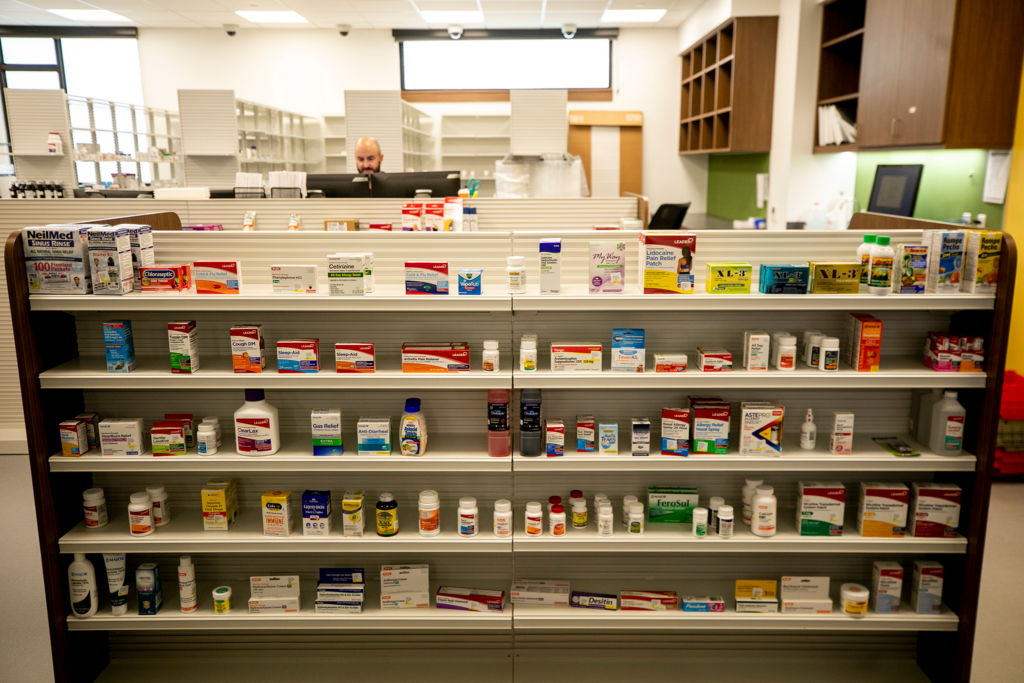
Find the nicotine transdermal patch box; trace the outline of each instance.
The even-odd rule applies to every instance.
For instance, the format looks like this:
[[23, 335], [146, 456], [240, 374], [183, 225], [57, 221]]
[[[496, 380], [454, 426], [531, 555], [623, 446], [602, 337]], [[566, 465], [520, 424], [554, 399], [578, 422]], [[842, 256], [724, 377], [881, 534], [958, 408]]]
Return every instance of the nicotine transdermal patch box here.
[[911, 501], [908, 520], [908, 530], [911, 535], [917, 537], [956, 538], [961, 508], [962, 491], [959, 486], [949, 483], [913, 483]]
[[915, 560], [914, 563], [911, 593], [911, 606], [916, 614], [941, 614], [942, 593], [944, 578], [944, 568], [939, 562], [927, 560]]
[[840, 536], [843, 532], [846, 489], [844, 484], [837, 482], [799, 482], [797, 488], [798, 492], [796, 514], [797, 533], [802, 536]]
[[864, 537], [897, 538], [905, 538], [910, 498], [910, 491], [906, 485], [898, 482], [884, 483], [862, 482], [860, 492], [857, 520], [859, 533]]
[[880, 614], [895, 614], [900, 612], [900, 603], [904, 573], [903, 567], [898, 562], [876, 560], [873, 565], [873, 574], [870, 607], [873, 612]]

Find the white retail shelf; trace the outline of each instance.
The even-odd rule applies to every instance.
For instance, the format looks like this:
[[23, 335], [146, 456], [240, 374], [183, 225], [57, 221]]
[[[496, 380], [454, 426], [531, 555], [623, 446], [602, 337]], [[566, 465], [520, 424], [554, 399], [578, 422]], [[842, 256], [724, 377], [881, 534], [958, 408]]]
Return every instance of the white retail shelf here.
[[137, 369], [129, 373], [108, 373], [103, 357], [77, 358], [40, 374], [40, 387], [44, 389], [174, 389], [185, 390], [208, 389], [241, 389], [259, 387], [266, 389], [486, 389], [511, 388], [511, 371], [487, 372], [479, 370], [454, 373], [404, 373], [394, 368], [398, 363], [377, 362], [386, 368], [374, 373], [341, 374], [326, 366], [318, 373], [277, 373], [275, 357], [268, 358], [266, 371], [262, 373], [234, 373], [231, 367], [231, 358], [215, 357], [203, 361], [201, 369], [194, 374], [173, 374], [166, 356], [137, 357]]
[[918, 357], [883, 357], [880, 372], [858, 372], [841, 362], [837, 372], [825, 372], [799, 364], [795, 371], [780, 371], [775, 369], [753, 372], [741, 368], [728, 372], [702, 372], [695, 366], [696, 353], [691, 349], [688, 355], [688, 370], [683, 373], [654, 373], [652, 367], [643, 373], [583, 372], [551, 372], [548, 368], [526, 373], [515, 368], [513, 381], [516, 388], [563, 389], [698, 389], [719, 390], [741, 388], [786, 389], [881, 389], [941, 388], [950, 389], [985, 388], [987, 375], [983, 372], [937, 372], [925, 367]]
[[235, 524], [227, 531], [207, 531], [203, 529], [202, 511], [195, 508], [176, 508], [171, 522], [147, 536], [131, 537], [126, 513], [111, 513], [107, 526], [91, 529], [81, 522], [59, 540], [60, 553], [121, 552], [216, 553], [338, 553], [398, 553], [403, 552], [426, 553], [510, 553], [512, 546], [511, 538], [499, 538], [490, 533], [483, 533], [471, 538], [460, 537], [453, 523], [446, 523], [442, 514], [442, 532], [436, 537], [423, 537], [410, 528], [393, 537], [377, 537], [370, 516], [363, 538], [344, 537], [339, 524], [328, 537], [303, 536], [300, 518], [293, 533], [286, 537], [266, 536], [263, 532], [261, 515], [254, 509], [242, 510]]
[[[379, 586], [371, 583], [366, 586], [362, 614], [315, 614], [315, 584], [310, 581], [301, 586], [300, 609], [298, 613], [253, 615], [248, 612], [249, 587], [245, 582], [199, 583], [197, 587], [198, 607], [195, 613], [181, 613], [177, 595], [173, 593], [174, 581], [166, 581], [162, 609], [155, 615], [138, 615], [137, 591], [130, 591], [127, 615], [113, 616], [104, 590], [97, 615], [84, 619], [67, 616], [68, 629], [73, 631], [130, 630], [292, 630], [299, 629], [364, 631], [370, 629], [510, 630], [512, 626], [512, 607], [508, 603], [500, 614], [435, 608], [432, 599], [438, 585], [431, 584], [431, 608], [381, 610]], [[232, 587], [231, 611], [224, 614], [214, 613], [212, 590], [220, 584]]]
[[234, 443], [228, 439], [215, 455], [201, 456], [191, 449], [187, 455], [155, 457], [149, 453], [139, 456], [105, 456], [92, 452], [80, 457], [65, 457], [59, 454], [50, 457], [50, 472], [205, 472], [228, 473], [277, 472], [510, 472], [512, 459], [508, 457], [488, 457], [485, 435], [431, 435], [429, 452], [422, 457], [402, 456], [396, 448], [390, 456], [360, 456], [355, 453], [355, 433], [345, 433], [346, 453], [341, 456], [312, 456], [309, 436], [286, 436], [283, 440], [284, 446], [275, 455], [259, 457], [244, 456], [236, 453]]
[[[967, 552], [967, 539], [959, 535], [953, 539], [937, 538], [864, 538], [857, 531], [855, 520], [856, 505], [848, 505], [842, 536], [800, 536], [795, 529], [795, 509], [780, 508], [778, 512], [778, 532], [772, 537], [755, 536], [741, 518], [737, 518], [732, 539], [723, 539], [711, 534], [704, 538], [693, 537], [690, 524], [646, 524], [644, 534], [629, 534], [621, 524], [621, 509], [617, 513], [613, 535], [606, 537], [599, 536], [594, 521], [584, 530], [567, 529], [564, 536], [555, 537], [547, 533], [539, 537], [528, 537], [517, 531], [513, 541], [514, 552], [571, 553], [594, 552], [663, 553], [667, 552], [706, 553], [927, 553], [962, 554]], [[523, 515], [524, 511], [517, 511], [517, 519]]]
[[696, 292], [691, 295], [642, 294], [636, 284], [628, 284], [623, 294], [589, 294], [587, 285], [563, 285], [563, 293], [558, 295], [540, 295], [538, 285], [528, 285], [526, 293], [513, 295], [513, 304], [516, 311], [623, 310], [638, 311], [752, 310], [756, 311], [773, 310], [875, 311], [894, 310], [993, 310], [995, 301], [994, 295], [972, 294], [943, 295], [937, 294], [876, 296], [868, 294], [771, 295], [758, 293], [718, 295]]
[[30, 309], [37, 311], [268, 311], [392, 311], [511, 312], [512, 298], [501, 286], [487, 286], [481, 295], [407, 295], [401, 285], [379, 285], [374, 293], [363, 296], [328, 296], [325, 284], [322, 293], [314, 295], [294, 294], [273, 294], [271, 285], [244, 285], [240, 295], [198, 295], [193, 289], [183, 293], [137, 292], [121, 296], [77, 295], [29, 295]]
[[881, 448], [867, 435], [855, 435], [852, 455], [832, 455], [827, 449], [827, 438], [817, 440], [818, 446], [811, 450], [800, 449], [796, 438], [786, 440], [781, 455], [777, 457], [740, 455], [734, 446], [727, 455], [691, 454], [687, 457], [656, 455], [632, 457], [627, 451], [616, 455], [602, 455], [593, 453], [567, 450], [563, 457], [525, 457], [516, 452], [513, 458], [513, 470], [518, 471], [585, 471], [590, 472], [645, 471], [716, 472], [729, 471], [828, 472], [974, 472], [977, 464], [976, 456], [964, 453], [959, 456], [944, 456], [933, 453], [907, 434], [898, 436], [922, 454], [912, 457], [896, 457]]

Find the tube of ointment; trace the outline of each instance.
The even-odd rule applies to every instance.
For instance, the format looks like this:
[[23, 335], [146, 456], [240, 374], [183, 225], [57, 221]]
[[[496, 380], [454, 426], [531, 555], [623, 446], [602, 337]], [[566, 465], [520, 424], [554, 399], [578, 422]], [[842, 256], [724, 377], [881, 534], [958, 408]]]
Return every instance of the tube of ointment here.
[[127, 615], [127, 606], [129, 587], [125, 581], [126, 571], [126, 553], [103, 553], [107, 577], [112, 613], [116, 615]]

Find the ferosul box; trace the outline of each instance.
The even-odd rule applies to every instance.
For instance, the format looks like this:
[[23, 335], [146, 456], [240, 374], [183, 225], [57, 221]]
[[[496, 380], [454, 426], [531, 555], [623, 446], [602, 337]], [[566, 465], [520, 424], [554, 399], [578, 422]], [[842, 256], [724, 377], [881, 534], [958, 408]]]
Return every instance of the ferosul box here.
[[728, 450], [731, 413], [731, 405], [723, 402], [711, 403], [697, 403], [691, 404], [691, 418], [693, 426], [692, 451], [696, 453], [727, 454]]
[[732, 354], [727, 349], [721, 348], [717, 348], [697, 347], [697, 368], [702, 372], [732, 372]]
[[602, 345], [598, 343], [572, 342], [556, 342], [551, 344], [551, 372], [602, 372]]
[[311, 420], [313, 455], [318, 456], [343, 455], [343, 440], [341, 424], [341, 408], [327, 408], [325, 409], [314, 409], [311, 413]]
[[576, 591], [572, 591], [570, 599], [570, 607], [589, 609], [612, 610], [617, 610], [618, 606], [618, 599], [616, 595], [612, 594], [604, 594]]
[[88, 256], [91, 266], [93, 293], [99, 295], [122, 295], [132, 292], [134, 288], [134, 271], [132, 265], [132, 256], [129, 229], [118, 226], [100, 226], [87, 229]]
[[364, 492], [360, 491], [345, 491], [343, 495], [341, 503], [343, 526], [343, 536], [348, 537], [362, 537], [364, 534], [365, 515], [364, 504]]
[[445, 206], [443, 202], [427, 202], [424, 206], [424, 214], [423, 227], [424, 231], [433, 232], [440, 232], [445, 231]]
[[505, 599], [505, 592], [501, 591], [443, 586], [438, 588], [435, 597], [436, 608], [495, 613], [502, 613]]
[[564, 455], [565, 433], [565, 428], [562, 420], [549, 418], [545, 420], [545, 454], [549, 457], [560, 457]]
[[191, 289], [191, 265], [187, 264], [154, 264], [140, 267], [140, 282], [137, 288], [144, 292], [173, 292], [180, 293]]
[[403, 231], [423, 231], [423, 223], [424, 207], [422, 202], [410, 202], [403, 205], [401, 212], [401, 226]]
[[195, 320], [168, 323], [168, 331], [171, 372], [175, 374], [189, 374], [197, 372], [200, 367], [198, 352], [198, 334]]
[[470, 372], [470, 352], [468, 342], [450, 342], [448, 343], [402, 343], [402, 370], [406, 373], [445, 373]]
[[898, 562], [876, 560], [873, 564], [873, 573], [871, 595], [869, 606], [872, 611], [879, 614], [894, 614], [899, 612], [902, 587], [904, 576], [904, 569]]
[[142, 418], [104, 418], [97, 426], [99, 442], [102, 455], [107, 456], [141, 456], [145, 450], [144, 430]]
[[967, 234], [962, 291], [969, 293], [990, 294], [994, 293], [997, 287], [1002, 234], [998, 231], [970, 230]]
[[453, 197], [444, 197], [444, 210], [443, 217], [444, 221], [443, 230], [453, 232], [463, 232], [463, 198], [459, 196]]
[[373, 343], [335, 343], [336, 373], [375, 373], [375, 349]]
[[318, 294], [318, 267], [314, 265], [270, 265], [272, 288], [273, 294]]
[[272, 576], [258, 576], [250, 577], [250, 596], [256, 598], [298, 598], [300, 594], [300, 577], [296, 575], [274, 575]]
[[862, 537], [901, 538], [905, 537], [909, 509], [910, 491], [906, 485], [898, 482], [861, 482], [857, 519], [859, 532]]
[[614, 328], [612, 332], [611, 357], [611, 372], [643, 373], [645, 369], [645, 333], [643, 329]]
[[104, 322], [102, 327], [105, 350], [106, 368], [108, 373], [124, 373], [133, 371], [136, 367], [132, 322], [128, 320], [114, 320]]
[[677, 372], [686, 372], [687, 366], [687, 354], [653, 354], [653, 357], [656, 373]]
[[957, 530], [961, 508], [962, 491], [958, 485], [947, 483], [913, 483], [908, 522], [908, 530], [911, 536], [920, 537], [953, 538], [957, 537]]
[[152, 265], [155, 261], [154, 246], [151, 226], [138, 224], [122, 224], [118, 226], [128, 230], [133, 272], [134, 290], [139, 292], [141, 285], [141, 268]]
[[240, 294], [242, 284], [241, 271], [241, 261], [236, 260], [232, 261], [193, 261], [192, 266], [192, 277], [195, 284], [197, 294], [222, 294], [235, 295]]
[[218, 530], [227, 531], [237, 518], [238, 512], [237, 483], [234, 478], [225, 480], [213, 480], [207, 483], [201, 491], [201, 499], [203, 514], [203, 530]]
[[881, 343], [883, 326], [883, 322], [868, 314], [851, 313], [847, 321], [845, 345], [843, 347], [846, 351], [846, 361], [851, 367], [859, 372], [879, 372]]
[[358, 455], [377, 456], [389, 456], [391, 452], [391, 416], [381, 417], [361, 417], [357, 424], [357, 451]]
[[799, 482], [797, 488], [796, 522], [798, 534], [802, 536], [842, 536], [845, 511], [845, 503], [846, 489], [844, 484], [837, 482]]
[[294, 528], [294, 522], [291, 509], [292, 505], [292, 492], [274, 490], [265, 492], [261, 498], [261, 507], [264, 535], [273, 536], [290, 536]]
[[715, 596], [681, 596], [681, 609], [683, 612], [706, 613], [724, 613], [725, 609], [725, 602], [723, 597]]
[[696, 234], [676, 231], [639, 231], [639, 253], [640, 267], [638, 275], [638, 286], [643, 294], [692, 294], [694, 290], [694, 278], [692, 270], [697, 238]]
[[651, 431], [650, 420], [646, 418], [631, 418], [631, 452], [632, 456], [650, 456]]
[[324, 221], [324, 231], [356, 231], [358, 228], [358, 219], [350, 218], [352, 219], [329, 219]]
[[742, 403], [740, 410], [740, 455], [780, 455], [783, 431], [784, 407], [773, 403]]
[[706, 264], [705, 287], [706, 293], [715, 294], [749, 294], [752, 274], [752, 266], [748, 263], [728, 263], [718, 262]]
[[577, 439], [577, 451], [584, 452], [596, 452], [597, 446], [597, 426], [593, 415], [577, 415], [576, 431]]
[[63, 457], [78, 457], [85, 454], [89, 451], [87, 427], [85, 422], [81, 420], [73, 419], [59, 423], [59, 432]]
[[900, 294], [921, 294], [926, 292], [929, 252], [929, 246], [901, 244], [895, 247], [895, 254], [892, 292]]
[[261, 325], [238, 325], [230, 328], [229, 332], [232, 354], [232, 365], [234, 373], [262, 373], [266, 367], [266, 361], [265, 344]]
[[181, 456], [186, 455], [187, 449], [184, 424], [177, 420], [156, 421], [150, 432], [150, 440], [153, 456], [157, 457], [170, 456]]
[[277, 341], [277, 364], [279, 373], [305, 373], [314, 374], [319, 371], [319, 340], [315, 338], [308, 339], [286, 339]]
[[589, 283], [589, 293], [623, 293], [625, 278], [625, 242], [619, 241], [596, 241], [590, 242]]
[[927, 293], [954, 294], [960, 291], [962, 285], [967, 235], [965, 231], [928, 230], [924, 232], [923, 243], [929, 247], [929, 256], [926, 289]]
[[942, 591], [944, 580], [944, 568], [939, 562], [927, 560], [915, 560], [914, 564], [911, 594], [911, 606], [916, 614], [941, 614]]
[[676, 611], [679, 607], [679, 599], [675, 591], [639, 591], [625, 590], [620, 593], [622, 611]]
[[449, 261], [405, 261], [405, 290], [407, 295], [447, 295], [449, 291]]
[[327, 255], [328, 280], [328, 296], [364, 296], [366, 292], [366, 277], [364, 265], [364, 255], [360, 253], [339, 253]]
[[689, 444], [691, 413], [689, 408], [663, 408], [661, 416], [661, 455], [688, 456], [689, 452]]
[[527, 580], [517, 579], [512, 582], [509, 593], [511, 604], [528, 604], [558, 606], [568, 606], [570, 602], [570, 582], [555, 580]]
[[333, 528], [331, 501], [331, 491], [305, 490], [301, 497], [302, 528], [304, 536], [316, 536], [321, 537], [330, 536]]
[[88, 258], [87, 234], [89, 226], [72, 226], [62, 227], [52, 226], [48, 227], [28, 227], [21, 231], [29, 293], [34, 294], [85, 294], [92, 293], [91, 267]]
[[693, 487], [664, 487], [650, 486], [648, 490], [648, 523], [659, 523], [686, 524], [692, 523], [692, 510], [698, 506], [698, 490]]
[[854, 261], [813, 261], [809, 263], [810, 273], [810, 283], [809, 294], [855, 294], [859, 292], [862, 263]]

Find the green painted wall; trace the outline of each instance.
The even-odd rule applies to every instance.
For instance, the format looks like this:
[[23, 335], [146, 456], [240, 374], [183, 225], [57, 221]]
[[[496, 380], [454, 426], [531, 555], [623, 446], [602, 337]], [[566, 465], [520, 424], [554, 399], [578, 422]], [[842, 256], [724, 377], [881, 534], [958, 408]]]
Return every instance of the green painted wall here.
[[756, 174], [769, 172], [769, 153], [759, 153], [757, 154], [709, 154], [708, 178], [708, 214], [735, 220], [743, 220], [752, 217], [766, 218], [767, 208], [756, 208]]
[[1002, 225], [1003, 205], [984, 203], [982, 199], [987, 161], [987, 150], [924, 150], [920, 151], [858, 152], [855, 192], [855, 196], [863, 209], [867, 208], [877, 166], [881, 164], [924, 164], [914, 215], [915, 218], [938, 220], [958, 219], [965, 210], [975, 216], [979, 213], [986, 213], [988, 227], [999, 229]]

